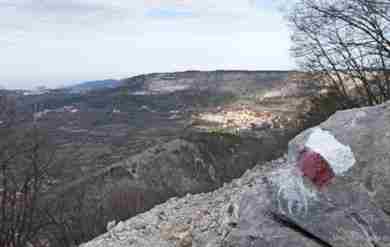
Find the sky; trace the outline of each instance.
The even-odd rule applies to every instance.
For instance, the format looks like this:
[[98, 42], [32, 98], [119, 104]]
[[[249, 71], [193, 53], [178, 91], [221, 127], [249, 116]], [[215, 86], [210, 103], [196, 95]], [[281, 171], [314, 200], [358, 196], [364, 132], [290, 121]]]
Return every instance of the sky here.
[[7, 88], [33, 88], [43, 85], [53, 88], [87, 80], [97, 80], [111, 78], [120, 79], [143, 73], [195, 70], [237, 69], [242, 70], [276, 70], [294, 69], [294, 64], [289, 52], [290, 42], [289, 31], [280, 8], [290, 1], [286, 0], [0, 0], [0, 85]]

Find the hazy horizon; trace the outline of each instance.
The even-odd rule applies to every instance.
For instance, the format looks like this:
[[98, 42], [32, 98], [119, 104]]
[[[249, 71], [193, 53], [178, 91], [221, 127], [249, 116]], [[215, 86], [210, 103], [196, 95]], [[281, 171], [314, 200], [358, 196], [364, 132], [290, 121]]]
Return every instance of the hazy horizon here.
[[53, 88], [85, 81], [125, 78], [140, 74], [159, 72], [170, 72], [192, 70], [290, 70], [295, 68], [289, 53], [290, 41], [288, 28], [283, 18], [283, 13], [277, 9], [289, 1], [253, 0], [245, 0], [240, 3], [233, 0], [226, 0], [222, 5], [215, 0], [135, 0], [131, 2], [123, 0], [113, 2], [105, 0], [0, 0], [0, 12], [2, 16], [0, 45], [1, 63], [0, 85], [9, 88], [34, 88], [42, 85]]

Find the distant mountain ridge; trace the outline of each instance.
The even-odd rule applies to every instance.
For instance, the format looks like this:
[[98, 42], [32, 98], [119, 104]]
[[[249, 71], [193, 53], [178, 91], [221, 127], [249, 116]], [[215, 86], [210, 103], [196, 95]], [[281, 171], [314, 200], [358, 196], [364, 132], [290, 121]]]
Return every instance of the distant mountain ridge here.
[[224, 70], [204, 71], [191, 70], [179, 72], [157, 73], [144, 74], [122, 79], [123, 86], [127, 87], [136, 94], [153, 94], [170, 93], [178, 91], [193, 90], [197, 91], [202, 90], [214, 90], [227, 92], [231, 92], [235, 94], [240, 94], [241, 91], [252, 92], [258, 89], [266, 89], [282, 83], [288, 79], [292, 75], [297, 73], [296, 71], [280, 70], [249, 71], [243, 70]]
[[70, 90], [73, 93], [84, 93], [89, 91], [102, 89], [119, 87], [122, 83], [121, 81], [113, 79], [104, 79], [106, 80], [89, 81], [78, 83], [78, 84], [67, 87], [66, 89]]

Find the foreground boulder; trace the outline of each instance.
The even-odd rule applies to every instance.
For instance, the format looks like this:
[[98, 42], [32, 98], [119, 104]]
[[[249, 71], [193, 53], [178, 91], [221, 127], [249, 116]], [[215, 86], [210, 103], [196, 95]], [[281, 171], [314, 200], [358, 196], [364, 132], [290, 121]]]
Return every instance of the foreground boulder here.
[[241, 177], [213, 192], [187, 196], [181, 199], [175, 198], [125, 222], [120, 222], [107, 233], [84, 245], [84, 247], [117, 246], [220, 246], [228, 247], [277, 246], [390, 246], [390, 102], [379, 106], [338, 112], [327, 121], [319, 126], [305, 131], [290, 142], [288, 156], [256, 167], [248, 171]]

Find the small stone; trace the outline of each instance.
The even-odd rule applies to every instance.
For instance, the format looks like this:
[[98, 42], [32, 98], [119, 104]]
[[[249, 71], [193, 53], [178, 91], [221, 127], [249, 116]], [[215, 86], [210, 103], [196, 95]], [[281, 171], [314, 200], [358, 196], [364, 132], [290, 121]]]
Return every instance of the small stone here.
[[106, 228], [106, 229], [108, 232], [112, 230], [115, 226], [116, 225], [116, 221], [114, 220], [109, 222], [108, 221]]

